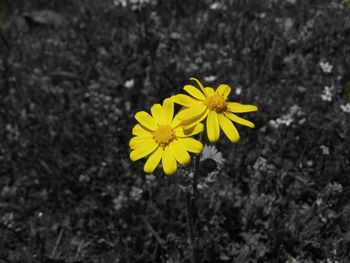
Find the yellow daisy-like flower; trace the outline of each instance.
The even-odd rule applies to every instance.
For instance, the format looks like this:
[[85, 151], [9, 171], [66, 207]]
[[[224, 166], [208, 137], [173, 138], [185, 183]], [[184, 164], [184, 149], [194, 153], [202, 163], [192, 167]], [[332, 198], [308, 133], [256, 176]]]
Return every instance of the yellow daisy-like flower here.
[[174, 102], [184, 106], [180, 111], [177, 116], [180, 120], [185, 128], [190, 128], [197, 124], [206, 118], [206, 129], [208, 138], [210, 142], [214, 142], [218, 140], [220, 136], [220, 128], [224, 132], [231, 142], [237, 142], [240, 138], [238, 131], [232, 122], [247, 126], [251, 128], [255, 128], [255, 124], [238, 116], [235, 114], [258, 111], [256, 105], [246, 105], [235, 102], [231, 102], [227, 101], [229, 95], [231, 91], [230, 85], [222, 84], [215, 90], [210, 87], [204, 87], [202, 83], [194, 77], [189, 79], [196, 81], [200, 89], [199, 89], [192, 85], [185, 85], [184, 89], [190, 96], [182, 94], [175, 95], [171, 98]]
[[203, 148], [202, 142], [190, 137], [203, 131], [203, 124], [194, 125], [190, 130], [184, 130], [178, 118], [174, 118], [174, 102], [170, 99], [165, 99], [163, 105], [157, 104], [153, 105], [151, 109], [151, 115], [144, 111], [139, 112], [135, 115], [135, 119], [140, 123], [135, 125], [131, 133], [135, 136], [130, 140], [129, 145], [132, 150], [130, 154], [130, 160], [135, 161], [148, 156], [148, 158], [144, 166], [144, 171], [147, 173], [152, 173], [161, 161], [165, 174], [170, 175], [174, 173], [177, 169], [177, 163], [184, 164], [189, 163], [191, 158], [189, 152], [199, 154]]

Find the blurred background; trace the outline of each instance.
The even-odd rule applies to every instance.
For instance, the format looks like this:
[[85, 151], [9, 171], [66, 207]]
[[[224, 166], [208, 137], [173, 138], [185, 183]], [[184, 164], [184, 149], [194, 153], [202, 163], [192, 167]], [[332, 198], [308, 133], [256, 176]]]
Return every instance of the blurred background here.
[[129, 159], [128, 143], [136, 111], [149, 109], [151, 105], [179, 92], [193, 75], [214, 88], [224, 82], [234, 88], [230, 100], [257, 105], [260, 112], [243, 116], [257, 124], [254, 130], [238, 127], [241, 137], [240, 143], [232, 144], [225, 138], [206, 150], [205, 156], [218, 162], [215, 171], [201, 178], [198, 206], [200, 262], [350, 262], [350, 256], [350, 81], [350, 3], [338, 0], [205, 0], [201, 1], [171, 0], [78, 0], [74, 1], [14, 0], [0, 0], [0, 262], [190, 262], [183, 188], [187, 179], [178, 174], [168, 178], [160, 172], [146, 176], [142, 169], [143, 161], [132, 163]]

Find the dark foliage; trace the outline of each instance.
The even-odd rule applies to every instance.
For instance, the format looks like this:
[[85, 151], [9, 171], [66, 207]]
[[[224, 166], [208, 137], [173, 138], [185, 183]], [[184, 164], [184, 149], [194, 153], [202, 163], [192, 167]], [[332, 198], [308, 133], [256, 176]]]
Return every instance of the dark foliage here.
[[[214, 183], [200, 192], [197, 203], [200, 234], [200, 258], [205, 262], [350, 262], [350, 136], [349, 113], [340, 108], [350, 101], [350, 10], [346, 4], [335, 0], [280, 0], [235, 0], [221, 1], [153, 0], [141, 5], [131, 4], [124, 6], [116, 1], [79, 0], [75, 1], [1, 0], [0, 8], [0, 262], [190, 262], [186, 222], [185, 195], [177, 188], [184, 180], [181, 176], [167, 177], [161, 174], [146, 177], [142, 171], [142, 162], [130, 163], [128, 144], [136, 112], [179, 92], [191, 75], [203, 79], [214, 76], [209, 85], [230, 84], [236, 92], [234, 100], [259, 105], [259, 112], [248, 117], [258, 126], [255, 130], [239, 129], [242, 140], [233, 146], [224, 138], [217, 145], [226, 160], [224, 167], [209, 163], [210, 169], [221, 169]], [[330, 73], [324, 72], [318, 63], [328, 61], [333, 67]], [[332, 88], [330, 101], [321, 98], [326, 86]]]

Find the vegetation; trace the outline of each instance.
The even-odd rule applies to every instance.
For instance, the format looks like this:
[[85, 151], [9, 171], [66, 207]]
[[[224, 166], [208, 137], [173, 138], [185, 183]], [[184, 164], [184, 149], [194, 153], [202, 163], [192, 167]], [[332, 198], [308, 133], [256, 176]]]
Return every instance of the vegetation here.
[[203, 175], [197, 198], [197, 223], [200, 234], [198, 249], [201, 262], [350, 262], [350, 256], [350, 87], [350, 10], [345, 2], [333, 0], [257, 0], [197, 1], [177, 0], [121, 1], [66, 0], [54, 1], [32, 0], [2, 0], [0, 7], [0, 262], [191, 262], [186, 222], [186, 196], [183, 190], [188, 183], [187, 178], [178, 174], [168, 178], [160, 171], [152, 175], [144, 175], [141, 162], [130, 162], [128, 144], [135, 121], [134, 114], [179, 92], [193, 75], [212, 87], [225, 82], [232, 87], [231, 100], [258, 106], [259, 111], [248, 116], [256, 125], [254, 130], [237, 127], [242, 139], [234, 145], [226, 137], [216, 144], [217, 169], [213, 173]]

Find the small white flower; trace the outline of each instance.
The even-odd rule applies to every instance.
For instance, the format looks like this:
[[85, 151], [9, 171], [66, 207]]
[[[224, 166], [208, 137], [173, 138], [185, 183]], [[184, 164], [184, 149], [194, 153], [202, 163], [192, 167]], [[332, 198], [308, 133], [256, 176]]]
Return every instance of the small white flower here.
[[288, 115], [281, 116], [283, 117], [281, 118], [276, 119], [276, 121], [279, 125], [282, 124], [288, 127], [291, 125], [294, 120], [292, 116], [293, 115], [288, 114]]
[[325, 195], [330, 195], [339, 194], [343, 192], [343, 186], [340, 184], [336, 182], [332, 183], [329, 183], [326, 187], [325, 191]]
[[265, 158], [261, 157], [259, 157], [256, 161], [253, 166], [254, 170], [265, 171], [267, 170], [267, 160]]
[[12, 228], [13, 224], [14, 217], [14, 213], [10, 212], [11, 213], [5, 213], [3, 217], [1, 219], [2, 223], [11, 228]]
[[294, 114], [299, 116], [304, 114], [303, 113], [303, 111], [302, 113], [301, 108], [299, 105], [295, 104], [289, 109], [289, 113], [292, 115], [294, 115]]
[[210, 7], [211, 10], [218, 10], [223, 8], [223, 7], [222, 3], [216, 2], [215, 2], [211, 4]]
[[327, 101], [331, 102], [332, 100], [332, 95], [333, 97], [332, 93], [334, 89], [334, 86], [325, 86], [323, 92], [320, 96], [323, 101]]
[[204, 77], [204, 80], [207, 82], [212, 82], [216, 80], [217, 78], [218, 77], [212, 75], [210, 76]]
[[330, 73], [332, 71], [333, 67], [329, 62], [325, 61], [326, 62], [321, 61], [319, 64], [321, 68], [324, 73]]
[[130, 196], [133, 201], [138, 201], [142, 196], [143, 190], [137, 187], [133, 186], [130, 192]]
[[324, 145], [321, 145], [320, 148], [322, 151], [323, 155], [329, 155], [330, 151], [329, 152], [329, 147]]
[[269, 123], [269, 125], [275, 129], [276, 129], [280, 126], [279, 125], [275, 120], [270, 120]]
[[118, 195], [119, 196], [113, 199], [114, 208], [115, 210], [119, 210], [123, 208], [123, 204], [124, 205], [126, 201], [126, 196], [125, 198], [124, 192], [122, 192]]
[[134, 87], [134, 79], [130, 79], [130, 80], [125, 81], [124, 86], [128, 89], [130, 89]]
[[281, 125], [289, 126], [293, 123], [295, 119], [294, 117], [297, 116], [303, 116], [304, 114], [304, 113], [301, 108], [301, 107], [295, 104], [296, 105], [291, 106], [288, 113], [285, 114], [275, 120], [270, 120], [269, 123], [272, 127], [276, 129]]
[[314, 162], [311, 160], [310, 160], [306, 162], [307, 166], [311, 167], [312, 165], [313, 167]]
[[79, 177], [79, 182], [89, 182], [90, 180], [90, 178], [88, 174], [81, 174]]
[[236, 95], [240, 95], [242, 91], [242, 88], [241, 87], [237, 87], [233, 90], [235, 91]]
[[347, 103], [343, 105], [340, 105], [341, 110], [345, 113], [350, 113], [350, 103]]
[[156, 178], [154, 174], [147, 174], [145, 177], [147, 181], [154, 181]]
[[216, 147], [213, 145], [205, 145], [201, 156], [200, 161], [204, 161], [205, 159], [210, 158], [214, 160], [217, 164], [219, 169], [221, 169], [224, 164], [225, 160], [223, 157], [222, 153], [218, 151]]
[[147, 5], [151, 4], [155, 4], [155, 1], [147, 0], [129, 0], [131, 5], [131, 8], [133, 11], [140, 10], [146, 6]]
[[263, 19], [266, 17], [266, 13], [260, 13], [259, 16], [262, 20]]
[[205, 189], [209, 187], [207, 184], [203, 183], [199, 183], [197, 187], [199, 189], [197, 190], [201, 190]]
[[115, 6], [119, 6], [126, 7], [127, 5], [127, 1], [125, 0], [114, 0], [113, 3]]
[[113, 4], [118, 7], [121, 6], [121, 7], [125, 7], [130, 6], [131, 10], [136, 11], [141, 9], [148, 4], [154, 4], [154, 1], [148, 0], [113, 0]]
[[177, 40], [181, 39], [181, 35], [182, 36], [180, 33], [176, 32], [172, 32], [170, 35], [171, 39]]

